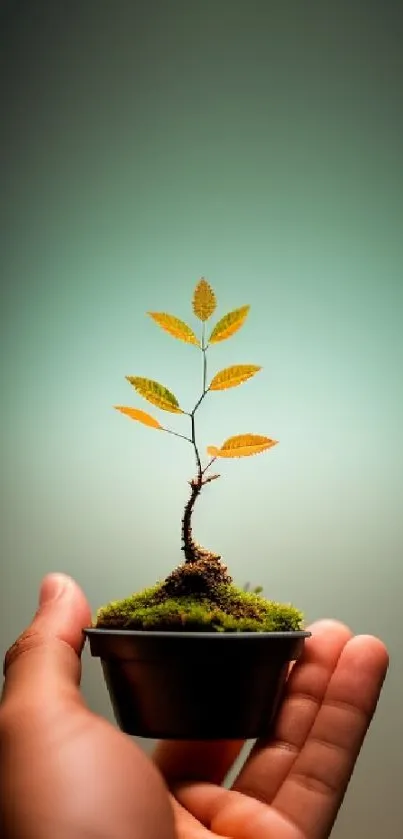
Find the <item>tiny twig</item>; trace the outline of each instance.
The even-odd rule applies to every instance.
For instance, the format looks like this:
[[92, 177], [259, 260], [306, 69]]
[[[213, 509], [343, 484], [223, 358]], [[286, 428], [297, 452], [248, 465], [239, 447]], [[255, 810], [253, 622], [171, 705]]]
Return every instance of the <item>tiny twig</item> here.
[[169, 429], [164, 427], [162, 430], [171, 435], [182, 438], [183, 439], [192, 444], [192, 440], [191, 438], [181, 434]]
[[204, 468], [202, 471], [202, 475], [206, 474], [205, 473], [211, 466], [215, 461], [217, 459], [215, 455]]
[[208, 484], [207, 483], [219, 478], [220, 476], [219, 474], [215, 474], [210, 476], [209, 476], [203, 480], [202, 481], [202, 485]]

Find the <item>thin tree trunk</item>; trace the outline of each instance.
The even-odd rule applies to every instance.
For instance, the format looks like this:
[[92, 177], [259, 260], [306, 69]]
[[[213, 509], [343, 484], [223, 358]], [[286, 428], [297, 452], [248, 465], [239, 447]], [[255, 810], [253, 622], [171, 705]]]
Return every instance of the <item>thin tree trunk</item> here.
[[215, 475], [203, 480], [198, 477], [190, 481], [191, 490], [191, 494], [189, 499], [185, 506], [184, 515], [182, 521], [182, 547], [185, 557], [185, 563], [194, 563], [201, 559], [220, 560], [220, 556], [203, 548], [193, 540], [191, 521], [195, 503], [201, 492], [202, 487], [207, 483], [219, 476]]

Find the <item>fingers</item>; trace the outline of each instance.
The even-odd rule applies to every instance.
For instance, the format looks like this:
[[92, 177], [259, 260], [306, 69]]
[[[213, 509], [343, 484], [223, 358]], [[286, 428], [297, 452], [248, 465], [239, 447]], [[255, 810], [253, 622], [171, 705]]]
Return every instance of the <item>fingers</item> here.
[[29, 626], [7, 652], [4, 663], [5, 678], [2, 701], [3, 708], [13, 699], [13, 707], [17, 702], [26, 703], [47, 700], [58, 693], [77, 691], [80, 675], [80, 655], [83, 642], [82, 629], [91, 623], [91, 615], [84, 594], [71, 578], [58, 574], [52, 574], [45, 578], [41, 587], [38, 611]]
[[[290, 768], [295, 752], [304, 742], [327, 686], [332, 671], [345, 644], [351, 636], [350, 631], [341, 624], [333, 621], [322, 621], [310, 627], [313, 637], [307, 641], [301, 659], [293, 668], [288, 684], [286, 698], [282, 706], [273, 742], [268, 745], [260, 742], [254, 748], [233, 788], [253, 794], [258, 798], [267, 801], [273, 797]], [[201, 742], [179, 742], [165, 741], [158, 744], [153, 758], [167, 781], [171, 785], [179, 781], [205, 781], [211, 783], [222, 783], [242, 749], [245, 741]], [[268, 759], [270, 753], [270, 778], [268, 778]]]
[[290, 770], [311, 729], [327, 689], [328, 685], [345, 645], [352, 637], [349, 629], [339, 622], [324, 620], [311, 626], [312, 637], [306, 642], [302, 656], [292, 669], [273, 734], [269, 741], [258, 741], [233, 785], [233, 789], [256, 798], [266, 803], [271, 802]]
[[283, 839], [323, 839], [329, 835], [379, 698], [388, 665], [388, 654], [383, 644], [376, 638], [365, 636], [352, 637], [348, 629], [341, 624], [325, 621], [311, 627], [313, 634], [299, 663], [293, 668], [285, 700], [279, 716], [273, 744], [260, 743], [252, 753], [231, 791], [208, 783], [178, 784], [175, 793], [181, 805], [185, 807], [211, 831], [239, 839], [256, 839], [274, 837]]
[[305, 744], [296, 759], [287, 778], [272, 802], [274, 807], [298, 826], [302, 834], [312, 839], [318, 839], [329, 834], [359, 753], [368, 727], [374, 714], [388, 665], [388, 655], [384, 646], [378, 639], [367, 636], [358, 636], [346, 644], [330, 681], [322, 704]]

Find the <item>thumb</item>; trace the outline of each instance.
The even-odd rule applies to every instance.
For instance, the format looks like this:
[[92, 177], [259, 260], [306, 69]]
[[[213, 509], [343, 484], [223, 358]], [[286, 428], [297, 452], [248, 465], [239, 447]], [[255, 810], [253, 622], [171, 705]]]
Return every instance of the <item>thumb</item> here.
[[61, 574], [49, 574], [42, 582], [39, 597], [39, 607], [31, 623], [6, 653], [4, 664], [5, 679], [2, 702], [21, 700], [22, 704], [33, 701], [53, 700], [56, 696], [69, 691], [76, 694], [80, 679], [80, 657], [83, 644], [82, 628], [91, 624], [90, 608], [82, 591], [71, 578]]

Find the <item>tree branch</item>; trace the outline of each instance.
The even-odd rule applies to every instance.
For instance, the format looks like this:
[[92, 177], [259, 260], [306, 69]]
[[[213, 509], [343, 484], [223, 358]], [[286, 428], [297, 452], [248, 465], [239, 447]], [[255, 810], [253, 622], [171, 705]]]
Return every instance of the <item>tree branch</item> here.
[[191, 417], [192, 440], [191, 441], [193, 445], [195, 453], [197, 467], [198, 473], [198, 480], [201, 486], [202, 476], [202, 466], [199, 452], [198, 447], [196, 441], [195, 429], [195, 425], [194, 412], [192, 412]]

